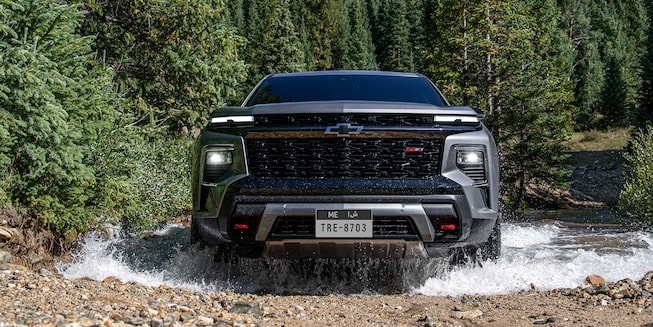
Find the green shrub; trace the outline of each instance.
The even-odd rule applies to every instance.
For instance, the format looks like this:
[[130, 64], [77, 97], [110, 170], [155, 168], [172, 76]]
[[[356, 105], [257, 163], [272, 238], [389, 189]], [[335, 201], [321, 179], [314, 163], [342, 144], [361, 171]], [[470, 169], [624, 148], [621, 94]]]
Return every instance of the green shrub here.
[[190, 149], [194, 141], [186, 137], [173, 137], [144, 128], [132, 127], [121, 129], [102, 135], [93, 147], [93, 155], [87, 159], [94, 168], [98, 185], [95, 196], [97, 215], [105, 221], [122, 224], [130, 230], [138, 230], [159, 224], [174, 216], [190, 211]]
[[624, 155], [626, 171], [626, 182], [620, 194], [619, 208], [621, 212], [631, 217], [644, 220], [653, 223], [653, 127], [649, 126], [635, 134], [630, 144], [630, 150]]
[[92, 212], [88, 210], [89, 192], [95, 185], [94, 171], [83, 162], [88, 150], [88, 144], [94, 140], [99, 130], [107, 128], [115, 119], [111, 103], [114, 93], [107, 91], [111, 78], [111, 72], [96, 65], [90, 45], [91, 39], [75, 32], [83, 18], [83, 13], [78, 6], [50, 0], [16, 0], [3, 2], [0, 6], [0, 189], [0, 200], [22, 208], [31, 219], [30, 224], [61, 232], [86, 230], [93, 219]]

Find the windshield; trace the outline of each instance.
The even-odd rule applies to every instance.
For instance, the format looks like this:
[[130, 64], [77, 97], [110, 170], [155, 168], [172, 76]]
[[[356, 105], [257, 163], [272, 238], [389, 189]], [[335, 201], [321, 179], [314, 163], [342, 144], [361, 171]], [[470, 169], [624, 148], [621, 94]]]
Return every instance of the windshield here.
[[425, 103], [440, 106], [447, 106], [446, 102], [430, 81], [424, 77], [397, 75], [374, 75], [370, 74], [356, 75], [326, 74], [328, 75], [279, 75], [271, 76], [264, 80], [254, 92], [245, 105], [250, 106], [258, 104], [291, 102], [347, 100], [362, 101], [379, 101]]

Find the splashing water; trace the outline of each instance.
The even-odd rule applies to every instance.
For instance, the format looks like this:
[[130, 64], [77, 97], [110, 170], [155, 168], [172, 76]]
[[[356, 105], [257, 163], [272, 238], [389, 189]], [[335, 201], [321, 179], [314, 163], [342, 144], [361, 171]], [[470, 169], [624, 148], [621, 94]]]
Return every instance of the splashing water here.
[[451, 295], [478, 294], [483, 295], [511, 293], [536, 287], [541, 289], [568, 288], [579, 286], [589, 274], [599, 274], [609, 281], [614, 281], [625, 278], [640, 279], [647, 272], [653, 269], [653, 238], [649, 233], [637, 232], [609, 232], [597, 230], [564, 228], [556, 225], [530, 226], [508, 225], [502, 229], [503, 238], [502, 257], [496, 262], [485, 262], [482, 267], [468, 266], [456, 267], [443, 276], [429, 279], [416, 292], [431, 295]]
[[57, 268], [67, 278], [87, 277], [99, 281], [111, 276], [126, 282], [134, 282], [151, 286], [165, 285], [203, 291], [230, 290], [240, 292], [262, 292], [303, 294], [352, 293], [409, 291], [428, 295], [505, 294], [536, 287], [542, 289], [577, 287], [589, 274], [597, 274], [609, 281], [616, 281], [624, 278], [639, 279], [647, 272], [653, 269], [653, 238], [652, 233], [627, 231], [619, 228], [600, 228], [564, 226], [558, 223], [542, 224], [504, 224], [502, 231], [502, 256], [497, 262], [449, 267], [446, 260], [418, 260], [389, 263], [377, 260], [313, 260], [297, 263], [256, 259], [244, 259], [235, 264], [215, 261], [215, 250], [198, 248], [189, 244], [189, 229], [173, 225], [156, 232], [156, 237], [149, 239], [112, 237], [108, 239], [92, 235], [86, 239], [83, 249], [71, 263], [59, 263]]

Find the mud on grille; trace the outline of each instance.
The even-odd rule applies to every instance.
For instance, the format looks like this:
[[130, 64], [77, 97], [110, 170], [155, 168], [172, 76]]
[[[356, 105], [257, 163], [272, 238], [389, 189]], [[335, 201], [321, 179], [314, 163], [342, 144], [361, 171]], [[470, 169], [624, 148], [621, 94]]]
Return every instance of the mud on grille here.
[[392, 139], [354, 138], [330, 138], [308, 139], [298, 138], [296, 139], [247, 139], [247, 146], [249, 166], [252, 175], [259, 177], [304, 178], [424, 178], [440, 175], [440, 158], [442, 143], [442, 139]]
[[[278, 217], [269, 236], [275, 238], [315, 238], [315, 217], [310, 216], [285, 216]], [[417, 235], [409, 217], [374, 217], [373, 222], [373, 238], [389, 238], [416, 239]]]

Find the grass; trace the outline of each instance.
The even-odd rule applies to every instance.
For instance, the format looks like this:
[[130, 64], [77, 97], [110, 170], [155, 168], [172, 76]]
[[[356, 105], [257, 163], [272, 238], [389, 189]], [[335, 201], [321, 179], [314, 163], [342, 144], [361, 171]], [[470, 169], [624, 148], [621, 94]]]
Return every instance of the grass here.
[[605, 131], [595, 130], [590, 131], [573, 133], [569, 140], [565, 141], [571, 152], [586, 151], [622, 150], [626, 147], [631, 134], [631, 128], [620, 128], [618, 129], [609, 129]]

